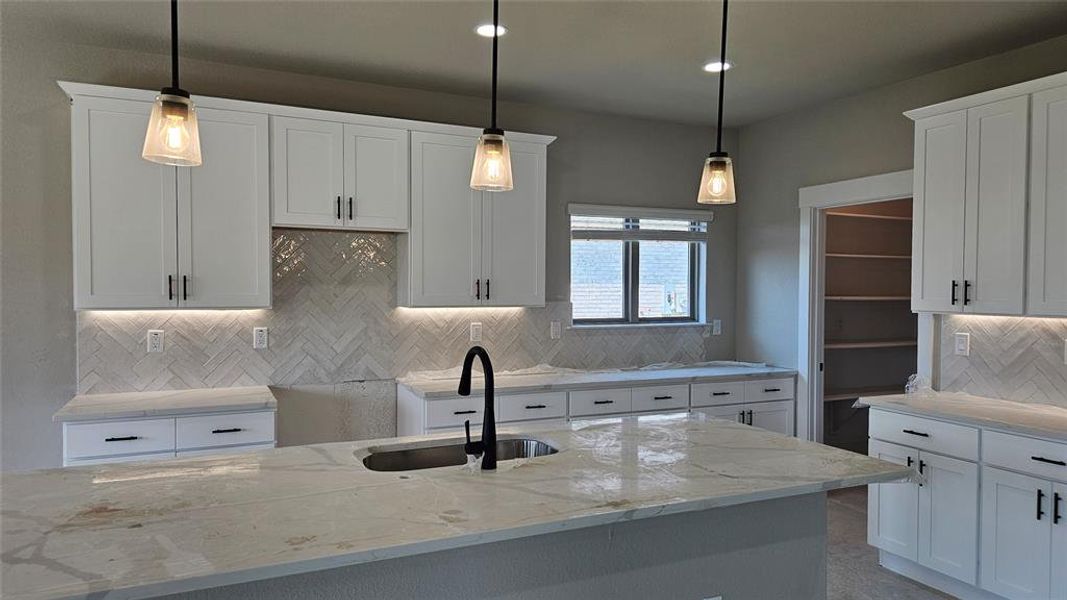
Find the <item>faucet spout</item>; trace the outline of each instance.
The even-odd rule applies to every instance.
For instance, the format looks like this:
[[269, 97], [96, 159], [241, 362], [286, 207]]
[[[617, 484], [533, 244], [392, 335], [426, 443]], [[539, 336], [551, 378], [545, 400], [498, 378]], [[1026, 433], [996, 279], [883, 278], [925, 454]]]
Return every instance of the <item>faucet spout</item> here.
[[463, 396], [469, 396], [471, 392], [471, 381], [473, 362], [476, 357], [481, 361], [485, 381], [484, 392], [484, 406], [481, 445], [483, 452], [481, 466], [482, 470], [495, 470], [497, 461], [496, 426], [495, 422], [494, 381], [492, 363], [486, 350], [480, 346], [471, 347], [465, 357], [458, 389], [458, 393]]

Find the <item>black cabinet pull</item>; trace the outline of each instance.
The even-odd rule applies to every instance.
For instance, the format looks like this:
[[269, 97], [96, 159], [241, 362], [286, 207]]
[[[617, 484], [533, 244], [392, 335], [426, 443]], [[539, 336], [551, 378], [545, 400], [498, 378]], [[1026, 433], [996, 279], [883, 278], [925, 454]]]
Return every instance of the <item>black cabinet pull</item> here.
[[[926, 462], [920, 459], [919, 462], [919, 474], [922, 475], [924, 474], [924, 470], [926, 465]], [[921, 488], [923, 485], [921, 482], [919, 485]]]
[[1036, 518], [1039, 522], [1041, 520], [1045, 513], [1043, 510], [1043, 505], [1044, 493], [1042, 489], [1038, 489], [1036, 499]]
[[455, 415], [476, 414], [477, 410], [465, 410], [461, 411], [454, 411], [454, 415]]
[[336, 217], [337, 221], [342, 219], [341, 208], [341, 196], [337, 196], [336, 201]]
[[174, 300], [173, 289], [173, 275], [168, 274], [167, 278], [168, 296], [168, 300]]
[[732, 394], [730, 393], [732, 392], [724, 391], [720, 391], [716, 392], [712, 392], [711, 396], [724, 396]]
[[751, 410], [747, 411], [747, 424], [751, 426], [753, 423], [753, 412], [754, 411]]
[[112, 442], [131, 441], [135, 440], [140, 439], [139, 436], [123, 436], [121, 437], [113, 437], [105, 438], [105, 442]]
[[1044, 463], [1060, 466], [1067, 466], [1067, 462], [1058, 460], [1044, 458], [1044, 457], [1035, 456], [1031, 456], [1031, 460]]
[[782, 388], [764, 388], [764, 393], [780, 392]]
[[593, 405], [603, 405], [612, 404], [615, 402], [612, 400], [595, 400]]
[[476, 279], [476, 299], [480, 299], [481, 298], [480, 285], [480, 279]]
[[666, 400], [673, 399], [673, 396], [666, 396], [655, 396], [654, 395], [653, 400]]
[[914, 462], [912, 457], [910, 456], [908, 456], [906, 466], [910, 467], [913, 463]]
[[547, 408], [547, 406], [543, 404], [537, 404], [535, 405], [527, 405], [526, 404], [525, 409], [530, 410], [543, 409]]
[[490, 281], [487, 277], [486, 282], [486, 291], [485, 296], [486, 300], [490, 300]]
[[969, 291], [972, 286], [971, 282], [968, 280], [964, 280], [964, 294], [963, 305], [969, 305], [971, 302]]
[[957, 302], [957, 297], [958, 283], [956, 280], [952, 280], [951, 285], [951, 300], [950, 304], [954, 306]]
[[221, 434], [234, 433], [243, 431], [243, 428], [228, 428], [224, 429], [216, 429], [212, 430], [211, 434]]
[[929, 438], [930, 436], [929, 434], [908, 429], [905, 429], [901, 431], [906, 434]]
[[1053, 494], [1053, 524], [1058, 524], [1060, 521], [1062, 516], [1060, 513], [1060, 507], [1059, 509], [1060, 502], [1063, 498], [1058, 492]]
[[353, 198], [349, 196], [348, 201], [348, 219], [349, 221], [353, 220]]
[[744, 424], [745, 424], [745, 412], [741, 410], [738, 414], [738, 422]]
[[183, 300], [188, 300], [188, 275], [182, 275], [182, 292]]

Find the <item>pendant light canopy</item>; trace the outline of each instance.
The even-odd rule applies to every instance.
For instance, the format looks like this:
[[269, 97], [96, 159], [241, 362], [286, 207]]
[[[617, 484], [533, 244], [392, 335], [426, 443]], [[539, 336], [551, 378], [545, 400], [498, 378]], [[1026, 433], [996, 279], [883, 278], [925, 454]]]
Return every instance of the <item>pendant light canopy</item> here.
[[202, 164], [197, 117], [194, 105], [188, 92], [179, 87], [178, 54], [177, 0], [171, 0], [171, 40], [172, 62], [172, 83], [170, 87], [164, 87], [155, 101], [150, 117], [142, 153], [143, 158], [152, 162], [176, 166], [197, 166]]
[[[470, 187], [475, 190], [494, 192], [509, 191], [513, 189], [513, 180], [509, 147], [503, 130], [497, 127], [497, 73], [499, 33], [492, 38], [492, 95], [491, 126], [483, 130], [477, 144], [470, 182]], [[499, 0], [493, 0], [494, 15], [493, 22], [494, 31], [499, 32]]]
[[[720, 69], [719, 74], [717, 137], [716, 151], [709, 154], [705, 163], [698, 193], [697, 202], [703, 204], [732, 204], [736, 202], [736, 198], [732, 160], [727, 153], [722, 151], [723, 107], [725, 69]], [[726, 51], [728, 0], [723, 0], [723, 7], [720, 64], [726, 65]]]

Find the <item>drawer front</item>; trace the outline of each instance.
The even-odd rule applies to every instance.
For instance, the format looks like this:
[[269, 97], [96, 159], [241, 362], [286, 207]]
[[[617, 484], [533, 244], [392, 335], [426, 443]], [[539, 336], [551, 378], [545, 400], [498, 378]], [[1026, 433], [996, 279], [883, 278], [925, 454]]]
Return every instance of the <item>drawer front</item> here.
[[745, 388], [744, 382], [711, 382], [692, 385], [692, 403], [693, 407], [718, 406], [740, 403], [744, 402]]
[[687, 408], [689, 404], [689, 385], [676, 385], [645, 387], [636, 387], [631, 389], [632, 405], [632, 411], [636, 412], [659, 411], [667, 411]]
[[224, 413], [196, 416], [178, 417], [176, 429], [176, 446], [178, 450], [186, 450], [224, 446], [259, 444], [273, 442], [275, 438], [275, 415], [273, 411]]
[[567, 396], [566, 392], [543, 393], [507, 395], [499, 397], [499, 411], [498, 420], [502, 422], [557, 418], [565, 417], [566, 413]]
[[1053, 480], [1067, 481], [1067, 444], [1035, 439], [997, 432], [982, 431], [982, 463], [999, 466]]
[[791, 378], [782, 378], [778, 379], [771, 379], [745, 382], [745, 402], [753, 402], [794, 399], [794, 380]]
[[175, 420], [171, 418], [81, 423], [67, 423], [64, 428], [65, 444], [65, 458], [70, 459], [104, 457], [165, 452], [175, 450]]
[[976, 428], [897, 413], [872, 409], [870, 413], [869, 426], [870, 437], [968, 460], [978, 461], [978, 432]]
[[435, 399], [426, 401], [426, 427], [430, 429], [456, 427], [462, 427], [465, 421], [469, 420], [472, 426], [482, 424], [484, 417], [484, 396], [477, 396], [442, 399]]
[[569, 392], [570, 416], [581, 416], [631, 412], [631, 390], [627, 388], [617, 388], [613, 389], [591, 390]]

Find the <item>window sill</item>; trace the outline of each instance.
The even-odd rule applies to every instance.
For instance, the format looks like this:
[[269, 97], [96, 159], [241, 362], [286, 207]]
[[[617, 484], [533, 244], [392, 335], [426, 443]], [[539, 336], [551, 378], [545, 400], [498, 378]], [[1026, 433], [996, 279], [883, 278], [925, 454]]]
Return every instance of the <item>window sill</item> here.
[[599, 330], [603, 329], [624, 330], [632, 330], [663, 328], [703, 328], [708, 326], [708, 323], [698, 322], [682, 322], [650, 323], [614, 323], [592, 324], [573, 324], [566, 329], [573, 330]]

